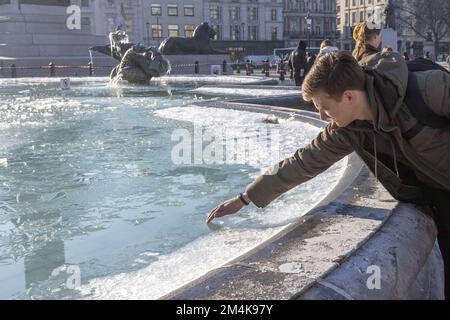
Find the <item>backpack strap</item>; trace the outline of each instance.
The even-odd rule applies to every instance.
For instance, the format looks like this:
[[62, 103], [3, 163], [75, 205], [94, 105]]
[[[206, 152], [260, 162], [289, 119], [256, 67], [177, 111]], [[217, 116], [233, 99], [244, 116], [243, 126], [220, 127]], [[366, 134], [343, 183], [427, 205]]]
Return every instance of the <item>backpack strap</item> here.
[[413, 72], [408, 72], [408, 83], [404, 100], [408, 108], [411, 113], [418, 121], [416, 125], [403, 134], [404, 137], [409, 140], [419, 133], [425, 125], [433, 128], [450, 128], [450, 119], [438, 115], [434, 113], [424, 100], [420, 92], [420, 88], [416, 77]]
[[409, 71], [411, 72], [422, 71], [435, 70], [439, 70], [444, 72], [450, 74], [450, 71], [438, 64], [428, 59], [426, 59], [422, 57], [419, 57], [414, 60], [408, 61], [406, 63]]

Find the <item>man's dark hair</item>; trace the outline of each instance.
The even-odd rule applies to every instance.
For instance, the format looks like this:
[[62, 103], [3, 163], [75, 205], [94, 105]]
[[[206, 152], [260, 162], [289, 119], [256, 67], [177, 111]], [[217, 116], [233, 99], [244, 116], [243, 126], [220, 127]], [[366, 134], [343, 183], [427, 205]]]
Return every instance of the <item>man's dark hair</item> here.
[[327, 94], [336, 101], [340, 101], [343, 93], [347, 90], [355, 90], [364, 91], [365, 83], [365, 77], [363, 69], [349, 52], [345, 51], [340, 51], [338, 52], [331, 52], [324, 55], [319, 58], [308, 73], [302, 85], [302, 93], [304, 101], [309, 101], [320, 92], [323, 92]]

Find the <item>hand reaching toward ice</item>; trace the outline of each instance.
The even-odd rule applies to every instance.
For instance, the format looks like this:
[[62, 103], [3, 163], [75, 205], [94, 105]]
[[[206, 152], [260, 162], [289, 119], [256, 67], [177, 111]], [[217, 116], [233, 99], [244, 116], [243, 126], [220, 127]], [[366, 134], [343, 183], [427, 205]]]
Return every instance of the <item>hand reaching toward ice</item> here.
[[216, 207], [211, 211], [208, 213], [206, 221], [207, 224], [211, 222], [214, 218], [223, 217], [223, 216], [233, 214], [239, 211], [244, 205], [244, 204], [239, 198], [239, 196], [236, 196], [222, 203]]

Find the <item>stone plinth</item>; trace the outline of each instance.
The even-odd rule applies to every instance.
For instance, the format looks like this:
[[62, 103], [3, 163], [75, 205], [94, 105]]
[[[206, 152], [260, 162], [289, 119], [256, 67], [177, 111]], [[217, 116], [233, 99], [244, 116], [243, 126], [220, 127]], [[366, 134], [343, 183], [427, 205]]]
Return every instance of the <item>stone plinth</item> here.
[[220, 65], [221, 74], [223, 74], [222, 65], [224, 59], [227, 63], [227, 74], [232, 74], [231, 63], [228, 55], [221, 55], [223, 54], [215, 55], [191, 55], [188, 54], [184, 55], [164, 55], [170, 61], [172, 68], [171, 74], [194, 74], [195, 66], [195, 61], [199, 61], [199, 74], [211, 74], [211, 65]]

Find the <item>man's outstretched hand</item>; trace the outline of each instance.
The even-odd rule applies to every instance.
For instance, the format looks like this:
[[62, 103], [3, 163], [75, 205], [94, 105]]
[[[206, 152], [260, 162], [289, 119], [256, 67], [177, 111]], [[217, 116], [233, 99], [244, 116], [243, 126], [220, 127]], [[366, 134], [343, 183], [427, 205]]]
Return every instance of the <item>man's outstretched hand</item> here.
[[227, 215], [233, 214], [239, 211], [244, 205], [244, 203], [239, 199], [239, 195], [222, 203], [216, 207], [211, 211], [208, 213], [206, 221], [207, 225], [209, 223], [215, 218], [221, 217]]

